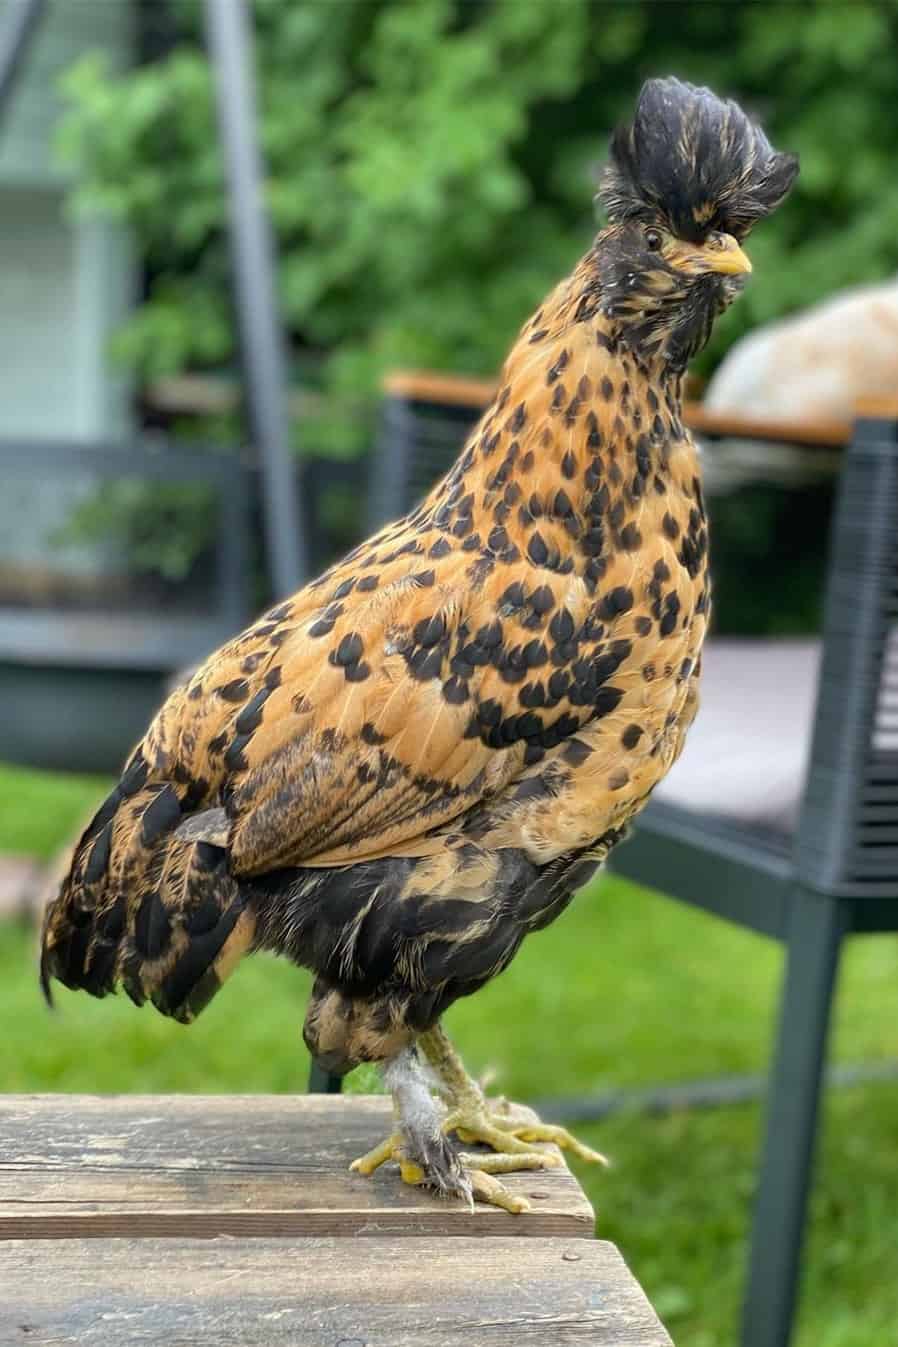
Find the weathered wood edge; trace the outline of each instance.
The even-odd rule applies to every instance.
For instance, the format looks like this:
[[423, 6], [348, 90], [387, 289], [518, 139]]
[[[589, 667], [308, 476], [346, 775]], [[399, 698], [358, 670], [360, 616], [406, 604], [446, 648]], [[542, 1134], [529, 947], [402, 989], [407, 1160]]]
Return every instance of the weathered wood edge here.
[[479, 1203], [473, 1216], [462, 1206], [401, 1184], [397, 1174], [383, 1171], [372, 1180], [347, 1172], [350, 1157], [377, 1141], [390, 1124], [390, 1101], [383, 1096], [90, 1096], [36, 1095], [0, 1097], [0, 1238], [14, 1240], [74, 1238], [289, 1237], [346, 1236], [592, 1238], [595, 1213], [568, 1169], [508, 1175], [509, 1188], [531, 1198], [532, 1210], [519, 1218]]
[[671, 1347], [670, 1339], [616, 1247], [604, 1241], [572, 1242], [564, 1239], [420, 1241], [410, 1259], [408, 1241], [373, 1237], [353, 1242], [328, 1238], [197, 1241], [191, 1239], [93, 1242], [65, 1240], [38, 1246], [0, 1242], [0, 1342], [23, 1340], [40, 1347], [74, 1344], [96, 1337], [112, 1347], [136, 1341], [175, 1342], [184, 1347], [213, 1342], [222, 1347], [321, 1347], [326, 1344], [388, 1343], [397, 1347], [515, 1347], [526, 1342], [609, 1347]]
[[75, 1212], [0, 1216], [0, 1241], [128, 1238], [132, 1239], [167, 1238], [215, 1239], [222, 1236], [244, 1238], [394, 1237], [399, 1238], [542, 1238], [593, 1239], [594, 1223], [574, 1214], [535, 1210], [519, 1216], [477, 1205], [474, 1213], [424, 1209], [312, 1210], [268, 1210], [253, 1212], [186, 1210], [80, 1213]]

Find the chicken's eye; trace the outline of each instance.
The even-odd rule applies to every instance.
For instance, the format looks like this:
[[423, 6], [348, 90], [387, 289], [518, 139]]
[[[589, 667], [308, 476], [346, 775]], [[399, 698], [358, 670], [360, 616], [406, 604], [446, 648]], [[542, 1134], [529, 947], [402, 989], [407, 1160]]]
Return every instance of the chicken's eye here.
[[645, 234], [646, 245], [650, 251], [660, 251], [662, 244], [662, 236], [657, 230], [648, 229]]

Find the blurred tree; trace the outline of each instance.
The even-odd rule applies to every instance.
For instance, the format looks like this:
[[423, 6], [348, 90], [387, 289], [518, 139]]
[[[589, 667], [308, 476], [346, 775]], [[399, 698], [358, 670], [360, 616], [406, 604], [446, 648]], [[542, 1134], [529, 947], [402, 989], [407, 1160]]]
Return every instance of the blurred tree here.
[[[564, 0], [561, 5], [480, 0], [254, 0], [268, 194], [281, 246], [281, 296], [295, 351], [331, 394], [370, 391], [383, 368], [402, 364], [491, 373], [527, 312], [588, 243], [593, 229], [590, 198], [609, 127], [628, 110], [644, 76], [671, 71], [740, 97], [761, 116], [776, 144], [802, 153], [802, 175], [791, 203], [760, 231], [752, 247], [758, 268], [745, 297], [718, 330], [705, 367], [745, 328], [849, 283], [884, 276], [898, 267], [898, 177], [892, 167], [898, 103], [893, 54], [898, 44], [898, 0], [836, 4], [821, 0], [782, 4]], [[148, 296], [118, 340], [119, 355], [146, 377], [227, 363], [233, 357], [221, 169], [198, 5], [169, 0], [178, 38], [165, 56], [115, 78], [97, 57], [82, 61], [67, 77], [63, 152], [80, 173], [80, 205], [109, 212], [131, 224], [148, 264]], [[352, 449], [351, 427], [328, 417], [331, 453]]]

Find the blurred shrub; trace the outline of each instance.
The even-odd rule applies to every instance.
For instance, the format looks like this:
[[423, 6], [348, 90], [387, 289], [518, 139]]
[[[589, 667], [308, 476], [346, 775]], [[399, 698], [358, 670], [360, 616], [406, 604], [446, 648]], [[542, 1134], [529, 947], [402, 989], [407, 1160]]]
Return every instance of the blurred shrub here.
[[[255, 0], [256, 47], [269, 201], [280, 242], [280, 293], [296, 354], [320, 357], [322, 384], [331, 396], [375, 389], [378, 373], [396, 364], [492, 373], [522, 319], [588, 244], [593, 228], [590, 199], [608, 128], [630, 108], [642, 77], [670, 71], [739, 96], [763, 118], [775, 143], [801, 152], [802, 174], [793, 200], [757, 235], [753, 284], [716, 333], [706, 365], [743, 329], [848, 283], [883, 276], [898, 267], [898, 176], [893, 172], [898, 0], [839, 6], [823, 0], [785, 5], [648, 3], [489, 3], [485, 0], [341, 0], [340, 4]], [[149, 267], [148, 295], [118, 340], [119, 355], [146, 377], [229, 362], [233, 354], [222, 176], [211, 89], [197, 5], [171, 2], [180, 36], [164, 58], [114, 78], [97, 57], [83, 60], [67, 78], [63, 151], [81, 179], [80, 203], [115, 214], [132, 225]], [[340, 417], [322, 417], [311, 442], [347, 452], [353, 435]]]

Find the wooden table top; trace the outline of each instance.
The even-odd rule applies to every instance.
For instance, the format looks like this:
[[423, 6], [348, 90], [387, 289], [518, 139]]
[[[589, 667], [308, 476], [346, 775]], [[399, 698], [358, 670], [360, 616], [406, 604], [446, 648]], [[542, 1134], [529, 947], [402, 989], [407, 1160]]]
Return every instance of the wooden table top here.
[[55, 1096], [0, 1096], [0, 1343], [44, 1347], [101, 1342], [103, 1347], [160, 1343], [172, 1347], [491, 1347], [533, 1342], [534, 1347], [670, 1347], [670, 1341], [614, 1245], [593, 1239], [593, 1213], [577, 1182], [566, 1169], [508, 1176], [508, 1186], [531, 1197], [532, 1211], [519, 1217], [478, 1203], [475, 1212], [400, 1183], [394, 1166], [386, 1166], [371, 1179], [349, 1172], [350, 1159], [380, 1141], [392, 1119], [387, 1098], [350, 1096]]

